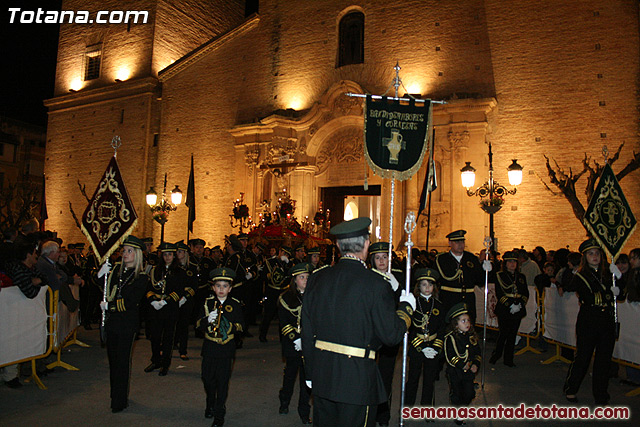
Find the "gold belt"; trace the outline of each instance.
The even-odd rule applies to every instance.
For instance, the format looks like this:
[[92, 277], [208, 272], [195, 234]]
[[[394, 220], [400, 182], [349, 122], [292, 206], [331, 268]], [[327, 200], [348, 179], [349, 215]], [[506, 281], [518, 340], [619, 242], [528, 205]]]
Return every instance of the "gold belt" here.
[[473, 293], [475, 289], [471, 288], [455, 288], [446, 286], [442, 286], [441, 285], [440, 290], [449, 291], [447, 292], [466, 293]]
[[374, 359], [375, 361], [375, 351], [340, 344], [317, 340], [315, 343], [315, 347], [321, 350], [331, 351], [332, 352], [345, 355], [351, 357], [356, 357]]

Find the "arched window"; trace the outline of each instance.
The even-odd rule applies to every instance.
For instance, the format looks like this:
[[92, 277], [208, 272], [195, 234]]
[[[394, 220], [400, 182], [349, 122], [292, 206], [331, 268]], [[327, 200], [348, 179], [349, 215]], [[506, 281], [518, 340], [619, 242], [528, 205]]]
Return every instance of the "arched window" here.
[[357, 11], [352, 11], [343, 16], [339, 24], [339, 38], [338, 67], [346, 65], [364, 63], [364, 13]]

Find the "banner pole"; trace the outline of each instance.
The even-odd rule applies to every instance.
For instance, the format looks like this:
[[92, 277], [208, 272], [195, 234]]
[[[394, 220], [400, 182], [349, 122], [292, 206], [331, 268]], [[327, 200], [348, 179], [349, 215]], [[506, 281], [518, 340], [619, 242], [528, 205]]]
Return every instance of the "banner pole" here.
[[[407, 241], [405, 244], [408, 252], [406, 260], [405, 291], [408, 295], [410, 291], [411, 269], [411, 252], [413, 244], [411, 236], [416, 227], [416, 218], [414, 212], [412, 211], [407, 214], [407, 216], [405, 220], [404, 229], [407, 234]], [[404, 420], [402, 416], [402, 409], [404, 406], [405, 398], [407, 362], [408, 348], [408, 330], [404, 333], [403, 344], [402, 373], [401, 395], [400, 416], [400, 426], [404, 426]]]
[[[488, 278], [489, 272], [485, 271], [484, 303], [483, 337], [482, 356], [482, 362], [481, 388], [484, 389], [485, 380], [486, 364], [486, 343], [487, 325], [488, 303]], [[491, 237], [486, 237], [484, 241], [485, 251], [485, 259], [489, 261], [489, 254], [491, 249], [492, 243]]]

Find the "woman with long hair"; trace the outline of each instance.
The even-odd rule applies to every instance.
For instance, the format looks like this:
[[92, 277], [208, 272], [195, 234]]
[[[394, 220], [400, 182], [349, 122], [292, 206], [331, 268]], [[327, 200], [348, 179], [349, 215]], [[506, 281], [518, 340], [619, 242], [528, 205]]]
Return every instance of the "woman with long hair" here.
[[592, 389], [596, 405], [605, 405], [609, 402], [610, 396], [608, 392], [609, 370], [616, 337], [616, 329], [614, 315], [614, 299], [619, 293], [619, 288], [612, 286], [612, 272], [616, 277], [621, 276], [620, 272], [614, 264], [607, 270], [604, 255], [598, 243], [594, 239], [589, 239], [581, 244], [579, 249], [582, 255], [580, 264], [572, 281], [572, 287], [576, 290], [580, 303], [580, 308], [577, 319], [576, 328], [577, 341], [575, 358], [569, 369], [564, 388], [564, 392], [567, 400], [573, 403], [577, 402], [576, 394], [588, 370], [591, 359], [595, 350], [595, 356], [593, 366]]
[[106, 301], [101, 302], [100, 306], [106, 313], [105, 325], [106, 343], [110, 372], [111, 398], [111, 408], [113, 413], [120, 412], [128, 406], [128, 396], [133, 343], [138, 329], [139, 315], [139, 305], [147, 287], [148, 277], [143, 270], [143, 258], [144, 242], [135, 236], [128, 236], [123, 243], [122, 261], [116, 264], [108, 277]]
[[518, 255], [514, 252], [506, 252], [503, 257], [502, 271], [496, 274], [496, 285], [495, 289], [497, 302], [495, 308], [495, 313], [498, 318], [499, 332], [496, 347], [488, 363], [494, 364], [504, 355], [504, 366], [515, 367], [513, 361], [515, 340], [521, 321], [526, 315], [526, 304], [529, 297], [529, 293], [525, 276], [518, 271]]

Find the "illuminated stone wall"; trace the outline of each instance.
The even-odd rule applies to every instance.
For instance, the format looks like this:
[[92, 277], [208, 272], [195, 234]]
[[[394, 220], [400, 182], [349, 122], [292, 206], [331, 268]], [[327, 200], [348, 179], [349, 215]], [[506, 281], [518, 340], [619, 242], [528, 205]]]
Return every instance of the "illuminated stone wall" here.
[[[477, 185], [487, 176], [487, 139], [493, 143], [495, 178], [507, 185], [506, 168], [514, 157], [525, 167], [523, 183], [494, 219], [501, 252], [512, 247], [577, 247], [585, 234], [564, 198], [545, 189], [548, 180], [543, 153], [557, 160], [566, 171], [580, 169], [584, 153], [599, 161], [603, 142], [613, 152], [623, 140], [627, 144], [614, 168], [617, 172], [640, 147], [638, 140], [638, 3], [631, 0], [570, 2], [562, 8], [554, 0], [505, 2], [497, 0], [348, 2], [335, 0], [319, 2], [260, 1], [260, 14], [200, 47], [158, 73], [162, 85], [139, 88], [133, 98], [107, 99], [114, 94], [126, 96], [124, 89], [107, 81], [98, 109], [88, 99], [68, 94], [67, 77], [75, 46], [83, 39], [83, 28], [62, 28], [61, 46], [55, 103], [66, 106], [50, 116], [49, 139], [54, 147], [48, 155], [55, 185], [47, 187], [62, 212], [50, 225], [64, 234], [75, 231], [66, 207], [67, 193], [75, 194], [77, 176], [92, 189], [106, 164], [109, 148], [102, 146], [117, 132], [138, 145], [119, 161], [140, 200], [149, 184], [159, 186], [166, 171], [171, 189], [176, 183], [186, 192], [191, 152], [196, 166], [197, 219], [194, 233], [214, 245], [231, 232], [228, 216], [233, 202], [242, 190], [255, 201], [258, 169], [251, 171], [246, 160], [249, 139], [233, 135], [245, 125], [265, 125], [258, 121], [281, 109], [306, 110], [321, 104], [322, 97], [341, 81], [353, 82], [367, 92], [382, 94], [392, 82], [396, 60], [400, 62], [403, 82], [409, 92], [436, 99], [451, 99], [450, 106], [435, 108], [436, 156], [441, 172], [438, 199], [433, 208], [431, 246], [445, 247], [445, 234], [452, 229], [468, 228], [470, 250], [480, 250], [482, 237], [488, 233], [488, 217], [478, 206], [479, 198], [468, 198], [460, 184], [459, 169], [469, 160], [477, 169]], [[151, 7], [157, 15], [155, 39], [148, 27], [140, 28], [140, 50], [148, 53], [142, 61], [151, 77], [168, 62], [194, 49], [198, 33], [206, 38], [212, 33], [188, 29], [184, 49], [180, 47], [179, 29], [185, 26], [184, 17], [168, 2]], [[365, 13], [365, 63], [336, 68], [339, 18], [353, 8]], [[312, 168], [296, 171], [292, 189], [304, 215], [316, 208], [317, 185], [351, 185], [364, 168], [345, 168], [342, 183], [339, 166], [323, 181]], [[408, 182], [397, 184], [398, 224], [407, 210], [416, 210], [425, 170]], [[301, 113], [275, 137], [300, 143], [309, 136], [310, 124], [300, 123]], [[166, 229], [167, 241], [186, 238], [186, 208], [172, 214]], [[640, 182], [637, 171], [621, 182], [634, 211], [640, 214]], [[146, 215], [139, 234], [160, 234]], [[417, 238], [420, 245], [426, 241], [426, 228], [420, 227]], [[388, 202], [389, 182], [383, 183], [383, 205]], [[160, 51], [149, 57], [147, 48], [151, 44]], [[640, 236], [635, 236], [628, 247], [639, 246]], [[194, 0], [192, 16], [202, 16]], [[122, 108], [126, 111], [126, 123], [119, 123]], [[153, 134], [158, 132], [157, 147], [153, 147]], [[383, 208], [383, 225], [389, 209]], [[219, 25], [220, 15], [209, 25]], [[584, 176], [577, 185], [584, 187]]]

